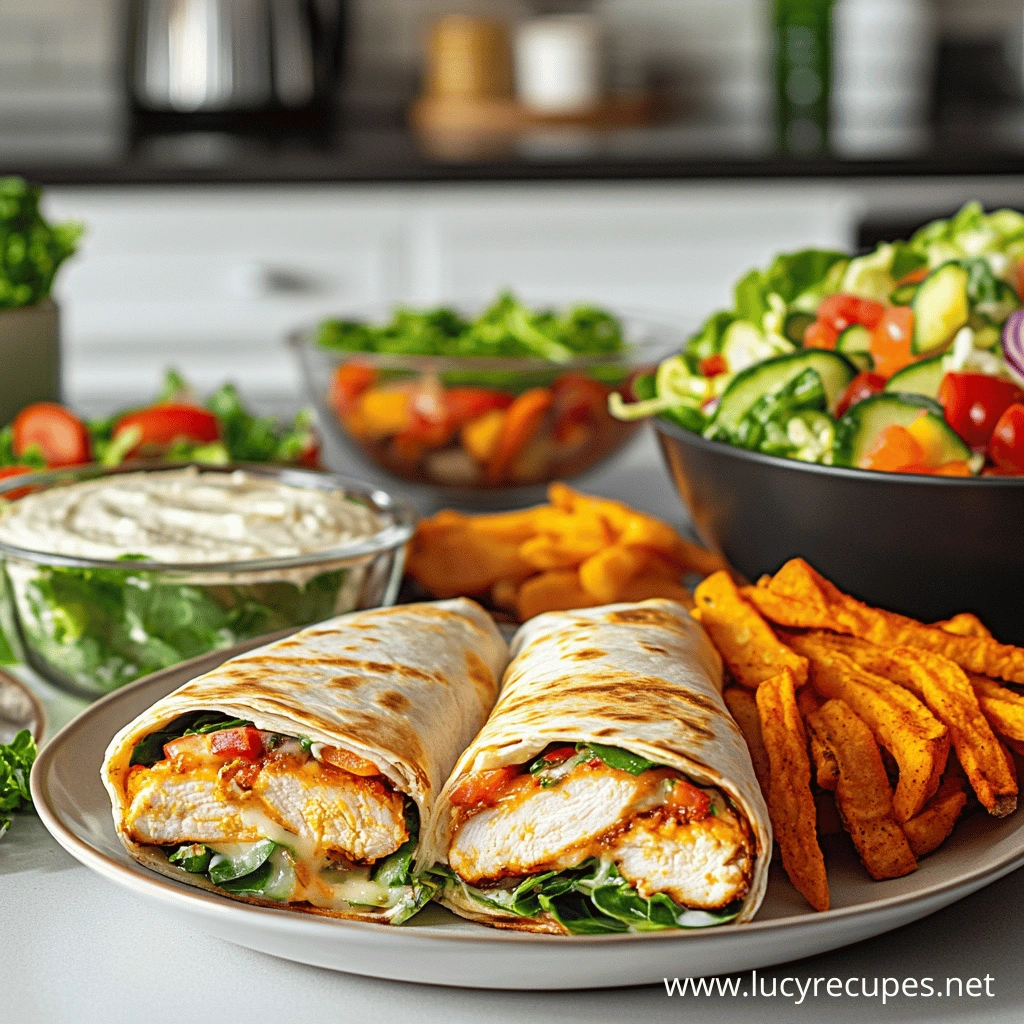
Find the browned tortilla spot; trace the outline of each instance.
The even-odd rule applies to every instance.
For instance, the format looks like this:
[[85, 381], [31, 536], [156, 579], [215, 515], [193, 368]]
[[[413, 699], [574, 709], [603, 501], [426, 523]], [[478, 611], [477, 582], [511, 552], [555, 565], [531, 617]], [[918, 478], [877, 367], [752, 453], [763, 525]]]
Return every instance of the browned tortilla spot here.
[[640, 642], [639, 646], [651, 653], [667, 656], [669, 655], [669, 651], [662, 647], [644, 642]]
[[342, 691], [355, 690], [359, 688], [365, 681], [363, 677], [355, 675], [342, 675], [332, 677], [327, 680], [325, 684], [328, 688], [332, 688]]
[[583, 661], [606, 656], [606, 652], [593, 648], [578, 651], [571, 655], [572, 659]]
[[492, 700], [497, 687], [497, 682], [492, 672], [479, 656], [472, 650], [466, 652], [466, 658], [467, 672], [477, 691], [483, 695], [485, 699]]
[[405, 695], [395, 691], [388, 691], [376, 697], [376, 703], [389, 710], [399, 713], [406, 711], [411, 705], [409, 700]]
[[666, 629], [677, 634], [683, 631], [677, 618], [667, 612], [654, 608], [633, 608], [626, 610], [621, 610], [609, 613], [607, 617], [608, 621], [617, 624], [632, 624], [652, 626]]

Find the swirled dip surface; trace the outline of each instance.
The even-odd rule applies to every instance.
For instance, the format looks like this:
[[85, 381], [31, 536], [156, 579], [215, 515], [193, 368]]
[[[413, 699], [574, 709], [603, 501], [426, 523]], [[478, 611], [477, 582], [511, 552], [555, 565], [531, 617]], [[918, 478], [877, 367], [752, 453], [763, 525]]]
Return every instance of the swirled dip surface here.
[[126, 554], [142, 554], [155, 561], [174, 563], [208, 563], [297, 556], [327, 549], [376, 534], [383, 526], [376, 515], [341, 492], [299, 487], [247, 472], [204, 472], [189, 468], [178, 470], [126, 473], [55, 488], [19, 499], [0, 519], [0, 540], [22, 548], [56, 554], [113, 560]]

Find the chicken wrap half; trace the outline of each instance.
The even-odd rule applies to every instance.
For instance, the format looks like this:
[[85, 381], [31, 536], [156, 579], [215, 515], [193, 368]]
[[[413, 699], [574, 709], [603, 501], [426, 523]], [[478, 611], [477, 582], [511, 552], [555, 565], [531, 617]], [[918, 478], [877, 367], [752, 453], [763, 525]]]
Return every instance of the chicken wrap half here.
[[252, 903], [288, 907], [316, 914], [398, 924], [412, 916], [437, 890], [417, 869], [420, 830], [457, 758], [482, 725], [494, 703], [508, 648], [490, 617], [473, 601], [460, 599], [354, 613], [329, 620], [228, 661], [166, 696], [116, 735], [108, 747], [102, 771], [118, 835], [133, 858], [164, 875]]
[[772, 841], [769, 820], [744, 739], [722, 701], [722, 662], [704, 632], [681, 605], [664, 599], [540, 615], [518, 630], [498, 703], [481, 732], [465, 751], [438, 799], [423, 854], [442, 886], [439, 900], [461, 916], [500, 927], [558, 934], [587, 934], [701, 927], [751, 919], [764, 896]]

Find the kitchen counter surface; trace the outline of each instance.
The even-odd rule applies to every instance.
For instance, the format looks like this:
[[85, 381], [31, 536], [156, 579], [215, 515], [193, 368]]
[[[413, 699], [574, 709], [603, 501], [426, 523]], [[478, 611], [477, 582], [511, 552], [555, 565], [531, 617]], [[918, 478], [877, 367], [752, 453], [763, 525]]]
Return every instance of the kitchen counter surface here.
[[[870, 992], [875, 978], [985, 979], [992, 995], [946, 999], [899, 997], [886, 1003], [858, 996], [828, 997], [822, 985], [817, 998], [747, 998], [717, 995], [669, 998], [662, 986], [607, 991], [542, 993], [484, 992], [427, 987], [356, 977], [290, 963], [209, 938], [190, 923], [94, 875], [59, 848], [33, 814], [21, 814], [0, 845], [0, 944], [3, 966], [2, 1017], [21, 1024], [150, 1022], [213, 1021], [226, 1024], [272, 1019], [436, 1024], [548, 1024], [552, 1021], [667, 1024], [692, 1015], [706, 1024], [741, 1022], [838, 1021], [941, 1021], [1014, 1022], [1024, 1019], [1024, 984], [1018, 954], [1024, 927], [1014, 908], [1024, 903], [1024, 869], [931, 917], [875, 940], [758, 974], [763, 992], [816, 978], [865, 979]], [[616, 498], [644, 497], [643, 506], [682, 525], [682, 510], [668, 482], [652, 439], [646, 436], [584, 484]], [[51, 734], [85, 705], [36, 683], [49, 713]]]
[[378, 124], [363, 118], [303, 133], [238, 132], [214, 129], [162, 134], [133, 132], [125, 118], [114, 116], [38, 117], [19, 122], [8, 117], [0, 126], [0, 174], [18, 173], [44, 184], [109, 184], [505, 181], [588, 181], [783, 178], [843, 179], [869, 177], [1012, 175], [1024, 171], [1024, 108], [1011, 105], [980, 111], [967, 107], [947, 110], [931, 127], [885, 127], [868, 136], [841, 140], [831, 155], [792, 157], [776, 151], [770, 122], [763, 119], [744, 122], [679, 120], [644, 128], [598, 132], [575, 129], [543, 129], [505, 143], [444, 145], [423, 140], [399, 123]]

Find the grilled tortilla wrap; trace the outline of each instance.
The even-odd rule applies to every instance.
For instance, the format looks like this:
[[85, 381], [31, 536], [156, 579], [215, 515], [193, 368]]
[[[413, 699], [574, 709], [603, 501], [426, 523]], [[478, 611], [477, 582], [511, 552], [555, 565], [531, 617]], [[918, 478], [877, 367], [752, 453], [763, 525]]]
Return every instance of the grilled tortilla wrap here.
[[461, 599], [360, 612], [332, 619], [228, 661], [165, 697], [117, 734], [108, 747], [102, 771], [119, 837], [133, 858], [164, 875], [249, 902], [347, 918], [402, 923], [429, 899], [435, 889], [418, 879], [415, 868], [420, 822], [427, 823], [437, 796], [458, 757], [485, 720], [495, 700], [508, 649], [490, 617], [473, 601]]
[[681, 605], [664, 599], [540, 615], [523, 626], [514, 638], [500, 698], [486, 725], [460, 758], [437, 803], [423, 856], [443, 882], [440, 901], [462, 916], [499, 927], [551, 933], [589, 933], [697, 927], [752, 918], [764, 895], [772, 841], [768, 815], [744, 740], [722, 701], [722, 662], [704, 632]]

